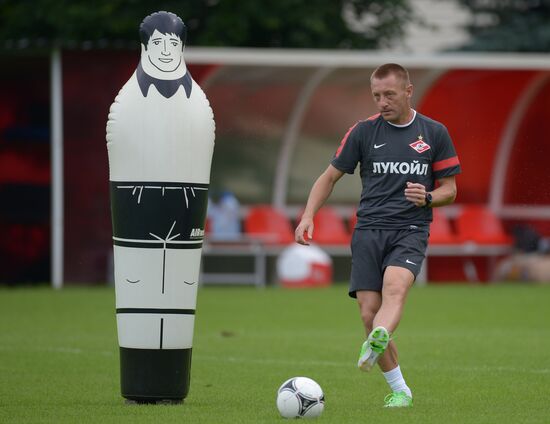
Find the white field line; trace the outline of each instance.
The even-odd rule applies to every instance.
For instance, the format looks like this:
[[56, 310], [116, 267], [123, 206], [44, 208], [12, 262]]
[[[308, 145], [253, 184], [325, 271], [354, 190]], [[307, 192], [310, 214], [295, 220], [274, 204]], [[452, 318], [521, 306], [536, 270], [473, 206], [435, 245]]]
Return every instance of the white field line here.
[[[339, 367], [342, 368], [355, 368], [353, 362], [321, 361], [310, 360], [304, 361], [296, 361], [280, 359], [266, 358], [247, 358], [227, 357], [196, 355], [193, 360], [199, 361], [203, 360], [207, 361], [226, 362], [248, 364], [268, 365], [311, 366]], [[407, 365], [406, 368], [421, 371], [431, 371], [435, 370], [459, 372], [511, 372], [537, 374], [550, 374], [550, 368], [532, 369], [521, 368], [501, 366], [477, 366], [469, 367], [465, 366], [461, 367], [457, 366], [441, 366], [427, 365], [423, 366]]]
[[[351, 362], [304, 360], [290, 360], [271, 358], [255, 358], [224, 356], [199, 355], [194, 356], [193, 360], [198, 362], [202, 361], [225, 362], [240, 364], [274, 365], [295, 366], [301, 366], [305, 367], [312, 366], [346, 368], [354, 368], [354, 364]], [[432, 371], [473, 372], [477, 373], [481, 372], [492, 373], [496, 372], [513, 373], [542, 374], [550, 374], [550, 368], [541, 368], [537, 369], [500, 366], [446, 366], [430, 365], [428, 364], [423, 366], [413, 365], [407, 365], [405, 368], [418, 371]], [[82, 354], [88, 354], [104, 356], [115, 356], [117, 352], [88, 350], [78, 348], [64, 347], [35, 347], [26, 349], [37, 352], [47, 352], [79, 355]], [[0, 351], [15, 351], [20, 349], [4, 346], [0, 346]]]
[[108, 351], [86, 350], [86, 349], [66, 347], [29, 347], [19, 348], [7, 346], [0, 346], [0, 351], [9, 351], [13, 352], [18, 351], [46, 352], [52, 353], [75, 354], [73, 355], [87, 354], [103, 356], [114, 356], [116, 352]]

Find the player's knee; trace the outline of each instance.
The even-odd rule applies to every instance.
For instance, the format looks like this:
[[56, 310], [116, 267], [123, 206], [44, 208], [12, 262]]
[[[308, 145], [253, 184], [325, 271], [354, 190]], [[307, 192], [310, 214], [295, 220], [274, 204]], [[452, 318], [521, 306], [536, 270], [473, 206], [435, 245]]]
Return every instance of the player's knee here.
[[369, 308], [361, 308], [361, 318], [365, 327], [368, 331], [371, 331], [373, 326], [373, 321], [376, 314], [376, 311], [374, 311]]
[[384, 300], [392, 300], [396, 302], [404, 302], [406, 296], [408, 291], [408, 287], [404, 284], [398, 281], [395, 281], [384, 285], [383, 296]]

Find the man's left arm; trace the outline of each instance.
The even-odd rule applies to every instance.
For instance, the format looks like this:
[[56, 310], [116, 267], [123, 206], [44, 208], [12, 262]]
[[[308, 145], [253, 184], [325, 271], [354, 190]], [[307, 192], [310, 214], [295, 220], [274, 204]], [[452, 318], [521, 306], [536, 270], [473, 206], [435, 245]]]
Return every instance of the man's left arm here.
[[448, 205], [454, 202], [457, 194], [455, 175], [439, 178], [438, 180], [439, 186], [431, 192], [427, 192], [424, 185], [417, 183], [408, 182], [405, 191], [405, 197], [414, 204], [419, 207], [423, 207], [427, 205], [427, 194], [431, 195], [431, 200], [430, 207], [438, 207]]

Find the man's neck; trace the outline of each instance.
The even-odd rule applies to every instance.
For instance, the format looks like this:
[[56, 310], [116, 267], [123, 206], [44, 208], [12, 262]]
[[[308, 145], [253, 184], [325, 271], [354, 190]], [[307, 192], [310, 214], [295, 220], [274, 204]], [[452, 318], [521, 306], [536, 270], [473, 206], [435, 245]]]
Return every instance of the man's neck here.
[[388, 121], [388, 123], [394, 126], [399, 127], [406, 127], [410, 125], [414, 120], [416, 116], [416, 112], [413, 108], [409, 108], [407, 114], [403, 117], [401, 118], [396, 121]]

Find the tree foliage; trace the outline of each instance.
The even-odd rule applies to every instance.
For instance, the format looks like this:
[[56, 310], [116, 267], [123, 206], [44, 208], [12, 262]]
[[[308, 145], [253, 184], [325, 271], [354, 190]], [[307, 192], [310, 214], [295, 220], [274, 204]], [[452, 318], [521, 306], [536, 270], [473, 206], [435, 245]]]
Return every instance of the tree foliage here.
[[69, 46], [75, 43], [91, 42], [95, 45], [118, 43], [138, 43], [138, 27], [143, 18], [154, 11], [163, 10], [174, 12], [182, 18], [188, 27], [188, 44], [194, 46], [336, 48], [374, 48], [390, 45], [403, 34], [402, 26], [413, 18], [409, 0], [333, 0], [327, 1], [277, 0], [95, 0], [5, 0], [0, 3], [0, 42], [4, 45], [25, 40], [48, 45], [54, 43]]
[[489, 51], [543, 52], [550, 52], [550, 0], [457, 0], [472, 12], [474, 18], [467, 28], [473, 39], [470, 43], [462, 47], [462, 50]]

